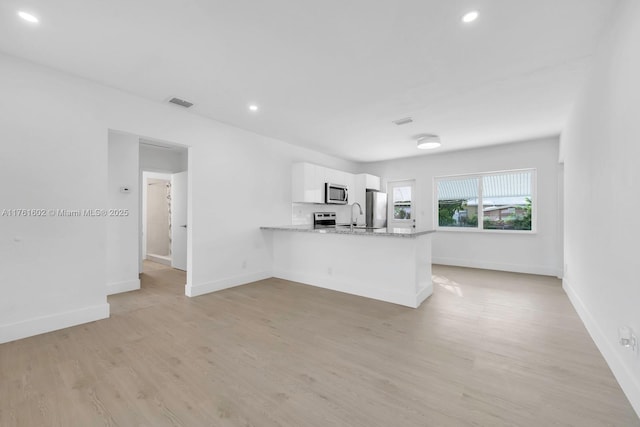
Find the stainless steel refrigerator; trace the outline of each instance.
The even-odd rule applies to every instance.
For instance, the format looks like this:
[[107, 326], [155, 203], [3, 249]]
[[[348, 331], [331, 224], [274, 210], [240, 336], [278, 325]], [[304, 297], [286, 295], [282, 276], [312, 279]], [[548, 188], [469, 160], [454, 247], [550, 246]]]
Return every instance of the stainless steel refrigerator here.
[[387, 226], [387, 194], [385, 193], [373, 190], [366, 190], [366, 227], [383, 228]]

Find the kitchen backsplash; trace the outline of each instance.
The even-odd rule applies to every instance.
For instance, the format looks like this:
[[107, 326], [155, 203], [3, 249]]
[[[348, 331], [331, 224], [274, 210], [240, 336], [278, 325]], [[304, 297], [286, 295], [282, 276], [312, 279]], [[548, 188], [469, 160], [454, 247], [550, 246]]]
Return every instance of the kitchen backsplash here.
[[[313, 212], [336, 212], [337, 217], [336, 220], [338, 224], [347, 224], [350, 220], [350, 215], [351, 205], [329, 205], [319, 204], [297, 203], [292, 203], [292, 225], [313, 225]], [[358, 224], [364, 224], [365, 220], [364, 215], [358, 215]]]

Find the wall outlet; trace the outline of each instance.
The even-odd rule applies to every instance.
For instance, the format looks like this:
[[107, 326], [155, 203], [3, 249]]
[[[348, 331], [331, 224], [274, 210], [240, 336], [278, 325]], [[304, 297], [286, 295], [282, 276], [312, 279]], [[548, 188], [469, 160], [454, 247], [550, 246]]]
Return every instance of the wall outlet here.
[[639, 345], [637, 336], [631, 328], [627, 326], [619, 327], [618, 333], [619, 331], [619, 344], [625, 348], [631, 350], [634, 354], [638, 355], [638, 349]]
[[242, 269], [246, 269], [247, 267], [247, 262], [245, 259], [242, 263]]
[[333, 273], [333, 272], [331, 267], [328, 267], [327, 271], [328, 275], [332, 275]]

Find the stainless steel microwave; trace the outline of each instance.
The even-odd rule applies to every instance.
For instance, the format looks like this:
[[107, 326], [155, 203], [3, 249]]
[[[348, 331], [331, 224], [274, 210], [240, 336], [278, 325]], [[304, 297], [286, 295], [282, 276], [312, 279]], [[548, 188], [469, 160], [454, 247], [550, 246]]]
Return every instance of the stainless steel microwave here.
[[348, 204], [348, 191], [346, 186], [342, 185], [329, 183], [325, 183], [325, 203], [330, 204]]

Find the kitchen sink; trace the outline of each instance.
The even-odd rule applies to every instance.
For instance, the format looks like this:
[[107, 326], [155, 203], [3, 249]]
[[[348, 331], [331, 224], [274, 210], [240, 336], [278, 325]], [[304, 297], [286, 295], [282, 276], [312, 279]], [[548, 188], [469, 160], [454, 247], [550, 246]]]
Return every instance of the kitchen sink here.
[[[353, 226], [354, 229], [358, 229], [371, 230], [379, 229], [379, 227], [369, 227], [362, 225], [356, 225], [358, 226]], [[340, 224], [336, 225], [336, 228], [350, 228], [350, 225], [346, 224]]]

